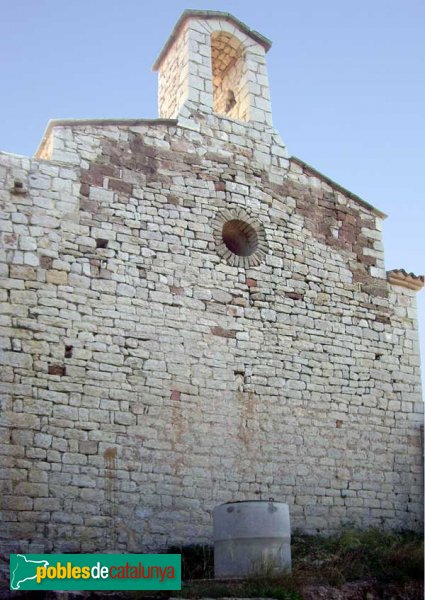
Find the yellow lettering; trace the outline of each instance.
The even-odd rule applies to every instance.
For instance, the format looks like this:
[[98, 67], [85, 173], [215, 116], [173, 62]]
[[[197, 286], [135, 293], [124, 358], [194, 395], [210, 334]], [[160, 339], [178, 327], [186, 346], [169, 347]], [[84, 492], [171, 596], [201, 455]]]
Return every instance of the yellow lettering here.
[[86, 566], [85, 566], [81, 568], [82, 572], [82, 577], [83, 579], [87, 579], [90, 578], [90, 567]]
[[50, 566], [47, 569], [47, 578], [50, 579], [55, 579], [56, 577], [56, 571], [57, 573], [56, 567]]
[[80, 578], [81, 568], [76, 566], [72, 568], [72, 578], [78, 579]]
[[60, 579], [65, 579], [66, 577], [66, 567], [59, 562], [57, 564], [57, 578]]
[[46, 576], [46, 568], [45, 566], [41, 566], [36, 568], [36, 579], [37, 583], [40, 583], [42, 579], [44, 579]]

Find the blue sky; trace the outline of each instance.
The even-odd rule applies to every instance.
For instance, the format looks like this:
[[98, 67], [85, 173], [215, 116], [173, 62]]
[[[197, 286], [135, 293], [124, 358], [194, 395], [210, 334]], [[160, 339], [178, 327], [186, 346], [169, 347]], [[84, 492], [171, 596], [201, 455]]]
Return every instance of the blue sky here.
[[[31, 156], [36, 149], [48, 120], [52, 118], [147, 118], [157, 116], [156, 100], [157, 82], [151, 66], [184, 8], [208, 9], [228, 11], [273, 41], [268, 60], [274, 122], [292, 153], [390, 215], [384, 225], [386, 265], [388, 269], [401, 267], [421, 275], [425, 270], [424, 224], [425, 220], [424, 184], [425, 96], [425, 3], [421, 0], [302, 0], [297, 2], [264, 0], [189, 1], [164, 0], [148, 3], [141, 0], [3, 0], [0, 4], [0, 150]], [[418, 294], [422, 352], [425, 356], [425, 290]]]

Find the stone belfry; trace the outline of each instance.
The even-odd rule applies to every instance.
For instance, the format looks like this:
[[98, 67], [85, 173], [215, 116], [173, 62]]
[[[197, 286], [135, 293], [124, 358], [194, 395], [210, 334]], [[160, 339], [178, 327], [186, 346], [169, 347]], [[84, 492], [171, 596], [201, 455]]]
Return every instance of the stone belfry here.
[[293, 528], [310, 533], [337, 531], [344, 524], [420, 530], [423, 517], [421, 425], [423, 421], [415, 295], [424, 285], [424, 278], [402, 270], [385, 272], [382, 227], [384, 213], [294, 156], [290, 157], [272, 122], [265, 55], [271, 42], [227, 13], [191, 10], [184, 12], [155, 64], [159, 74], [159, 119], [51, 120], [34, 158], [0, 153], [0, 292], [1, 470], [3, 488], [0, 536], [2, 552], [135, 552], [162, 549], [174, 544], [211, 543], [211, 511], [221, 502], [272, 498], [288, 503]]
[[182, 15], [154, 65], [159, 75], [159, 116], [165, 118], [176, 118], [180, 116], [189, 116], [192, 110], [213, 113], [233, 119], [272, 125], [268, 76], [265, 55], [271, 45], [270, 41], [227, 13], [208, 11], [187, 10]]

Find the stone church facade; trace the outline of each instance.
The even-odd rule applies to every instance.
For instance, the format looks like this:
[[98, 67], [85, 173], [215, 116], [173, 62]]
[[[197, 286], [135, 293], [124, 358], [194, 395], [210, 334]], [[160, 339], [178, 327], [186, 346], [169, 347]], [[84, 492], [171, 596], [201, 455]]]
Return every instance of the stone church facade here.
[[0, 154], [1, 248], [1, 414], [2, 546], [14, 551], [140, 551], [163, 548], [174, 543], [211, 543], [211, 509], [226, 501], [272, 498], [289, 503], [293, 528], [312, 533], [334, 531], [344, 525], [420, 529], [422, 518], [422, 410], [415, 296], [425, 279], [401, 270], [385, 272], [382, 239], [383, 213], [296, 158], [290, 157], [278, 132], [273, 128], [265, 56], [271, 42], [225, 12], [185, 11], [155, 65], [159, 75], [159, 120], [52, 121], [34, 158]]

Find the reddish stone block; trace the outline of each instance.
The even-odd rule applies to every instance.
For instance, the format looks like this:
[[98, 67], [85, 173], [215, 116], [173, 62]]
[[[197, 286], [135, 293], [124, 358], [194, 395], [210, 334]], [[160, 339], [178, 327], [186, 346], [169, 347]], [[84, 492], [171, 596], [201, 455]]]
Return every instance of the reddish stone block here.
[[246, 284], [249, 288], [253, 287], [257, 287], [257, 280], [256, 280], [252, 278], [247, 278], [246, 280]]
[[43, 256], [40, 257], [40, 264], [41, 268], [46, 269], [51, 269], [52, 267], [53, 259], [52, 257], [43, 255]]
[[51, 375], [57, 375], [62, 376], [66, 375], [66, 367], [62, 365], [49, 365], [48, 368], [48, 373]]
[[82, 183], [80, 187], [80, 193], [82, 196], [89, 197], [90, 185], [86, 183]]
[[216, 191], [225, 191], [225, 182], [219, 181], [218, 182], [214, 182], [214, 186]]
[[81, 182], [87, 184], [102, 187], [103, 183], [103, 179], [104, 177], [102, 173], [96, 172], [92, 168], [89, 170], [82, 170], [81, 175]]
[[114, 179], [110, 178], [108, 184], [108, 188], [111, 190], [124, 193], [127, 194], [131, 194], [132, 192], [132, 185], [119, 179]]
[[101, 187], [103, 185], [103, 181], [105, 177], [112, 177], [116, 178], [119, 177], [119, 169], [112, 165], [92, 164], [88, 170], [82, 170], [81, 175], [81, 181], [88, 184]]
[[391, 322], [391, 320], [389, 316], [387, 315], [377, 315], [376, 318], [376, 322], [379, 322], [385, 324], [390, 324]]
[[181, 392], [177, 390], [172, 390], [171, 395], [171, 400], [179, 401], [181, 397]]
[[169, 286], [171, 294], [179, 295], [183, 295], [184, 293], [184, 288], [172, 285]]
[[216, 336], [227, 338], [235, 338], [236, 336], [236, 332], [234, 331], [225, 329], [219, 326], [215, 326], [211, 328], [211, 333]]
[[96, 201], [88, 200], [83, 199], [80, 204], [80, 207], [82, 211], [88, 212], [93, 214], [97, 213], [98, 209], [98, 204]]
[[3, 241], [5, 247], [16, 247], [17, 239], [17, 235], [14, 233], [10, 234], [4, 234]]
[[376, 266], [376, 259], [375, 257], [366, 255], [367, 256], [361, 256], [361, 260], [363, 264], [365, 264], [369, 266]]
[[304, 298], [304, 294], [295, 292], [286, 292], [285, 296], [294, 300], [301, 300]]

